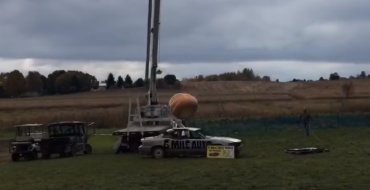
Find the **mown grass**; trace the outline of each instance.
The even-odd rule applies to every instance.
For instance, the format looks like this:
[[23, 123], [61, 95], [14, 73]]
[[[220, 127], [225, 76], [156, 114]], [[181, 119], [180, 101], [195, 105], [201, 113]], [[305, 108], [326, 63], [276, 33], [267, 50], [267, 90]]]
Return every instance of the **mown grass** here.
[[[255, 132], [239, 136], [244, 140], [243, 158], [232, 160], [212, 160], [204, 158], [193, 159], [189, 158], [180, 159], [178, 158], [157, 160], [134, 154], [114, 155], [112, 148], [116, 138], [108, 136], [94, 136], [91, 140], [94, 151], [93, 155], [61, 159], [41, 160], [29, 162], [21, 162], [17, 163], [5, 162], [0, 163], [0, 190], [6, 190], [21, 189], [25, 190], [42, 189], [64, 190], [87, 189], [91, 190], [104, 189], [156, 190], [163, 189], [211, 189], [215, 190], [236, 189], [334, 189], [338, 190], [359, 189], [369, 189], [370, 165], [369, 157], [370, 133], [370, 128], [323, 129], [313, 131], [318, 139], [314, 136], [306, 138], [301, 130], [292, 130], [280, 132]], [[285, 148], [301, 147], [306, 146], [320, 146], [329, 148], [332, 152], [313, 155], [295, 156], [284, 153]]]
[[11, 132], [5, 131], [7, 132], [2, 131], [1, 133], [0, 131], [0, 141], [3, 140], [8, 140], [12, 138], [14, 138], [15, 132]]

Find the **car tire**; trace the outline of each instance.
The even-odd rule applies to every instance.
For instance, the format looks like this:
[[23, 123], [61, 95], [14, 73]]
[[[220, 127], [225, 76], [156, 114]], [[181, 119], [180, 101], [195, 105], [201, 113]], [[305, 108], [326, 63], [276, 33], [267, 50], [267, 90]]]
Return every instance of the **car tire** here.
[[165, 156], [165, 149], [161, 147], [154, 147], [152, 150], [152, 157], [158, 159], [164, 158]]

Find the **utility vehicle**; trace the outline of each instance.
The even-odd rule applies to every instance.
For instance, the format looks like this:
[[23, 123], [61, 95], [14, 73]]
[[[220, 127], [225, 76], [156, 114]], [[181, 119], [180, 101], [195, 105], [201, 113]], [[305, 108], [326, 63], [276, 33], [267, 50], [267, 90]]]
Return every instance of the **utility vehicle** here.
[[49, 138], [43, 139], [41, 141], [40, 147], [43, 158], [50, 158], [51, 155], [55, 154], [59, 154], [60, 157], [71, 156], [75, 156], [80, 153], [87, 154], [92, 154], [92, 147], [88, 142], [87, 127], [95, 123], [90, 122], [90, 123], [79, 121], [62, 121], [60, 122], [52, 123], [48, 125], [48, 130]]
[[21, 158], [25, 158], [29, 160], [34, 160], [38, 158], [38, 154], [40, 151], [40, 143], [45, 136], [43, 128], [43, 124], [24, 124], [22, 125], [18, 125], [14, 126], [15, 134], [15, 138], [9, 142], [9, 153], [10, 151], [12, 161], [17, 161]]

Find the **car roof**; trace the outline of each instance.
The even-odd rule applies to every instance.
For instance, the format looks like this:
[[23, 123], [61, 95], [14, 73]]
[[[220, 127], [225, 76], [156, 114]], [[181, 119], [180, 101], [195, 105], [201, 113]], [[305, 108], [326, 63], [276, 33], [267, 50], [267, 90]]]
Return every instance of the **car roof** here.
[[36, 127], [43, 126], [43, 124], [39, 124], [35, 123], [36, 124], [23, 124], [14, 126], [15, 128], [26, 127]]
[[195, 131], [202, 130], [200, 128], [188, 127], [181, 127], [179, 128], [173, 128], [171, 129], [176, 131], [177, 130], [184, 130]]

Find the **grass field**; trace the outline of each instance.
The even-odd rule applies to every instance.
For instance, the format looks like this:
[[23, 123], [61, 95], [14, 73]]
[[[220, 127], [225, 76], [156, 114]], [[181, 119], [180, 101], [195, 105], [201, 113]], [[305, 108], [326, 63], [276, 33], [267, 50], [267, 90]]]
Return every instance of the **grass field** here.
[[[279, 132], [254, 133], [246, 134], [240, 137], [244, 140], [243, 157], [235, 160], [212, 160], [204, 158], [172, 158], [157, 160], [134, 154], [118, 155], [113, 154], [112, 145], [116, 139], [109, 136], [95, 136], [91, 138], [94, 154], [72, 158], [30, 161], [15, 163], [9, 162], [3, 159], [0, 163], [0, 190], [7, 190], [21, 189], [26, 190], [41, 190], [46, 189], [63, 190], [87, 189], [92, 190], [105, 189], [113, 190], [117, 189], [144, 190], [175, 189], [179, 190], [198, 189], [211, 189], [215, 190], [236, 189], [244, 190], [249, 189], [333, 189], [340, 190], [357, 189], [369, 190], [370, 165], [369, 142], [370, 128], [318, 130], [314, 131], [319, 140], [314, 137], [306, 138], [302, 131], [294, 130]], [[317, 146], [329, 148], [331, 152], [313, 155], [297, 156], [284, 153], [285, 148], [301, 147], [306, 146]]]
[[[174, 93], [181, 92], [187, 92], [195, 96], [199, 102], [199, 107], [195, 118], [206, 118], [211, 119], [217, 117], [245, 117], [249, 118], [258, 117], [265, 117], [289, 115], [295, 115], [302, 111], [302, 107], [307, 107], [311, 113], [331, 113], [339, 111], [348, 112], [370, 112], [370, 80], [356, 80], [354, 83], [354, 92], [342, 108], [343, 93], [341, 88], [345, 81], [301, 82], [303, 83], [293, 82], [284, 83], [268, 82], [250, 82], [232, 81], [202, 82], [184, 82], [181, 89], [177, 89], [159, 90], [159, 101], [164, 104], [167, 104], [170, 98]], [[145, 89], [125, 89], [83, 93], [68, 95], [18, 99], [6, 99], [0, 100], [0, 129], [7, 129], [13, 125], [27, 123], [48, 123], [59, 120], [94, 120], [97, 126], [102, 128], [123, 127], [127, 124], [128, 102], [128, 96], [145, 95]], [[141, 100], [146, 101], [142, 96]]]
[[[180, 158], [157, 160], [134, 154], [114, 155], [112, 148], [116, 138], [109, 136], [93, 136], [91, 140], [94, 154], [72, 158], [44, 160], [14, 163], [9, 161], [7, 140], [14, 135], [8, 130], [12, 125], [28, 123], [47, 123], [60, 120], [74, 120], [95, 121], [98, 128], [122, 128], [127, 124], [128, 96], [144, 95], [146, 89], [126, 89], [84, 93], [60, 96], [0, 100], [0, 189], [46, 190], [105, 189], [153, 190], [160, 189], [214, 189], [334, 189], [338, 190], [357, 189], [369, 189], [370, 165], [370, 139], [370, 128], [314, 129], [314, 135], [307, 139], [299, 129], [284, 126], [275, 131], [271, 130], [258, 131], [238, 130], [240, 137], [244, 141], [243, 158], [232, 160], [212, 160], [203, 158], [191, 159]], [[349, 100], [342, 105], [343, 95], [341, 89], [343, 81], [292, 83], [254, 82], [184, 82], [181, 89], [159, 90], [159, 102], [166, 104], [173, 94], [179, 92], [187, 92], [195, 96], [200, 101], [196, 118], [202, 118], [206, 121], [216, 122], [216, 118], [245, 118], [287, 116], [293, 115], [293, 119], [306, 106], [312, 114], [340, 112], [370, 112], [370, 81], [366, 80], [354, 81], [354, 91]], [[297, 156], [284, 153], [285, 148], [316, 146], [329, 148], [332, 152], [313, 155]], [[241, 123], [228, 126], [231, 135], [235, 127], [254, 128], [258, 123], [249, 122], [250, 127]], [[314, 121], [315, 127], [329, 124], [321, 124], [328, 120], [323, 117]], [[109, 129], [99, 129], [98, 133], [109, 133], [113, 131]], [[368, 121], [364, 117], [360, 123]], [[284, 125], [292, 125], [286, 120]], [[265, 126], [267, 130], [271, 126]]]

